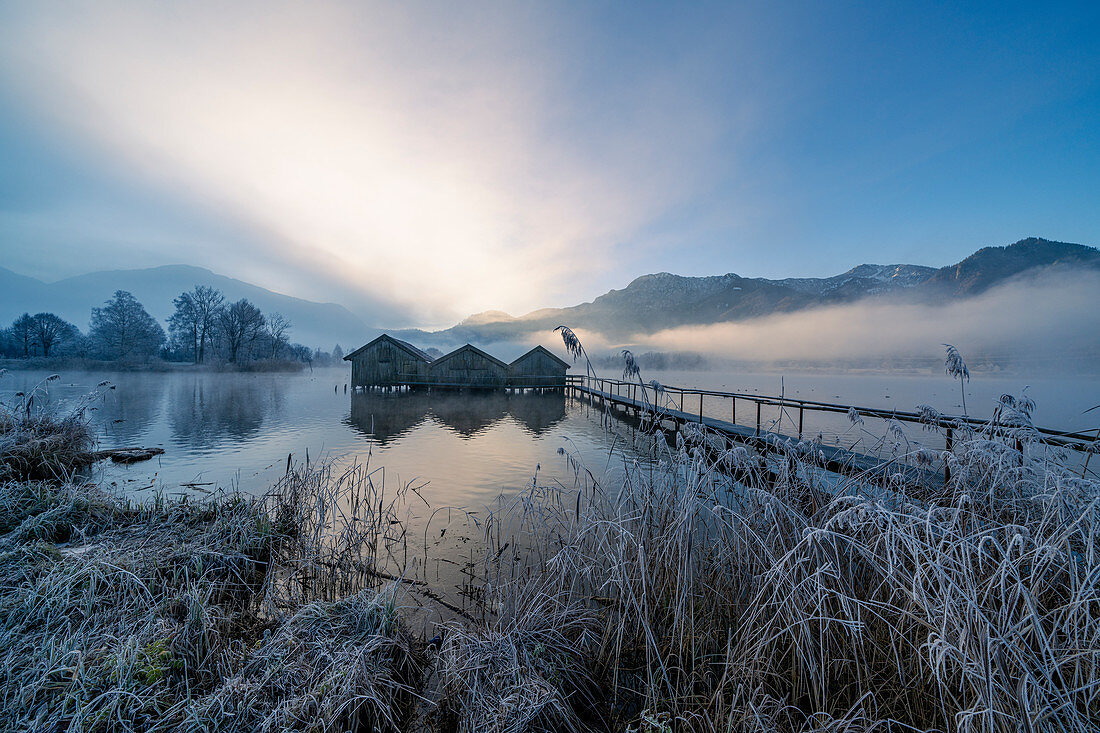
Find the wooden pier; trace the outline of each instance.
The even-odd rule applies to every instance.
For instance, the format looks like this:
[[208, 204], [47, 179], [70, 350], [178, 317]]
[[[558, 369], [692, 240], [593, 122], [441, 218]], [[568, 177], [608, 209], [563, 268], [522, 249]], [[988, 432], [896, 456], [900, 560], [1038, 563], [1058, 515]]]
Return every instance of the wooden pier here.
[[[465, 390], [519, 392], [562, 392], [678, 431], [686, 424], [698, 424], [727, 448], [737, 444], [753, 448], [761, 456], [813, 449], [814, 460], [828, 470], [841, 474], [883, 478], [900, 477], [905, 483], [940, 484], [950, 479], [950, 465], [941, 459], [938, 468], [907, 462], [919, 441], [926, 449], [952, 451], [957, 430], [990, 430], [990, 423], [969, 417], [843, 405], [802, 399], [650, 384], [566, 373], [571, 365], [540, 345], [508, 364], [468, 343], [436, 359], [409, 343], [384, 334], [344, 357], [352, 363], [352, 386], [355, 391]], [[1087, 474], [1089, 454], [1100, 448], [1100, 430], [1090, 434], [1035, 427], [1033, 434], [1039, 443], [1084, 453], [1082, 475]], [[845, 427], [832, 434], [836, 446], [823, 439], [804, 443], [808, 413], [818, 429], [828, 430], [830, 420]], [[905, 424], [921, 426], [921, 441], [910, 440], [900, 428]], [[865, 431], [862, 426], [865, 419], [884, 421], [881, 432]], [[882, 451], [891, 433], [907, 449]], [[855, 430], [857, 438], [844, 445], [839, 442]]]
[[[965, 427], [979, 429], [988, 427], [988, 422], [963, 416], [925, 415], [915, 412], [835, 404], [795, 398], [767, 396], [662, 385], [658, 388], [634, 382], [588, 376], [567, 376], [566, 394], [604, 404], [610, 408], [678, 430], [685, 424], [700, 425], [713, 435], [723, 438], [727, 447], [738, 444], [753, 448], [763, 454], [794, 448], [803, 440], [807, 413], [852, 415], [860, 420], [867, 418], [919, 425], [923, 428], [942, 430], [943, 445], [935, 447], [950, 451], [954, 445], [956, 431]], [[818, 461], [827, 470], [846, 475], [877, 476], [901, 474], [905, 483], [942, 483], [950, 478], [950, 468], [945, 464], [935, 471], [900, 461], [893, 457], [878, 456], [839, 446], [830, 446], [815, 441], [812, 446]], [[1037, 440], [1044, 444], [1087, 453], [1096, 452], [1100, 445], [1097, 434], [1060, 431], [1036, 427]], [[764, 408], [778, 411], [780, 426], [785, 418], [791, 425], [791, 433], [780, 432], [762, 418]], [[729, 403], [723, 413], [731, 417], [717, 417], [714, 402]], [[710, 410], [704, 410], [708, 398]]]

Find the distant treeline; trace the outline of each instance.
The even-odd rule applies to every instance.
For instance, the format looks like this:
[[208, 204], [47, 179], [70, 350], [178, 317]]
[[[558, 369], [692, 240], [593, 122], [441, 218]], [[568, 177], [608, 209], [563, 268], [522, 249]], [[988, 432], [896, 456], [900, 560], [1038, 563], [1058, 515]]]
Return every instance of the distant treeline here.
[[[635, 355], [635, 360], [640, 368], [646, 370], [700, 370], [707, 369], [709, 365], [707, 359], [701, 354], [694, 352], [685, 352], [681, 351], [667, 352], [651, 351]], [[600, 357], [594, 360], [595, 366], [608, 369], [621, 369], [623, 365], [623, 359], [621, 353]]]
[[6, 328], [0, 329], [0, 356], [13, 359], [89, 359], [134, 364], [150, 364], [157, 361], [188, 362], [195, 364], [230, 365], [243, 369], [259, 368], [266, 363], [325, 365], [340, 362], [344, 353], [338, 343], [329, 353], [290, 341], [292, 323], [277, 311], [266, 314], [246, 299], [228, 303], [220, 291], [208, 286], [197, 286], [173, 299], [174, 311], [167, 323], [167, 332], [130, 292], [119, 290], [100, 307], [91, 309], [89, 328], [86, 333], [53, 313], [22, 314]]

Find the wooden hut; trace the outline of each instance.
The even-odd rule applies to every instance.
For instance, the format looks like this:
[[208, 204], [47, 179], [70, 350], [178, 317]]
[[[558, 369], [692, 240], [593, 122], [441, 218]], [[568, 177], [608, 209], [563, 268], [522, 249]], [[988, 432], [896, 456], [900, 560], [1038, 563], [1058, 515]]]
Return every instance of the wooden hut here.
[[351, 379], [353, 387], [378, 386], [388, 386], [423, 383], [428, 380], [428, 369], [432, 359], [428, 354], [406, 342], [385, 334], [343, 357], [352, 363], [352, 374]]
[[433, 361], [427, 353], [404, 341], [385, 334], [343, 357], [352, 363], [351, 381], [354, 388], [375, 387], [429, 387], [486, 389], [495, 388], [564, 388], [569, 364], [542, 346], [535, 347], [509, 365], [476, 347], [467, 344]]
[[509, 386], [520, 387], [564, 387], [566, 372], [570, 367], [568, 363], [555, 355], [540, 344], [513, 361], [508, 368], [508, 380]]
[[432, 386], [445, 386], [479, 388], [490, 388], [505, 387], [507, 380], [509, 365], [472, 345], [467, 344], [427, 364], [429, 381]]

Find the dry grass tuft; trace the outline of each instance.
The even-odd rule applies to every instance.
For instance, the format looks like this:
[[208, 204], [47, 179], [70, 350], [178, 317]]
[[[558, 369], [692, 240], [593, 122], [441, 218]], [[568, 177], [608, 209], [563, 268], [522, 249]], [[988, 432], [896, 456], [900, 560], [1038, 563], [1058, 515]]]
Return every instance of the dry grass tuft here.
[[[60, 377], [54, 373], [36, 385], [27, 393], [17, 392], [10, 402], [0, 401], [0, 480], [59, 480], [72, 476], [75, 471], [87, 464], [87, 453], [93, 443], [92, 434], [84, 418], [84, 410], [108, 383], [102, 383], [93, 391], [80, 400], [68, 414], [60, 415], [49, 406], [48, 385]], [[1, 379], [5, 370], [0, 370]]]
[[321, 720], [342, 728], [396, 729], [413, 708], [411, 693], [420, 675], [420, 652], [395, 612], [393, 591], [358, 590], [336, 601], [304, 599], [319, 589], [351, 590], [349, 578], [363, 573], [339, 565], [348, 558], [369, 556], [364, 544], [377, 539], [369, 531], [346, 536], [337, 554], [302, 531], [307, 516], [319, 523], [333, 515], [327, 502], [342, 498], [317, 488], [361, 489], [354, 475], [327, 476], [322, 469], [290, 472], [279, 493], [261, 500], [226, 495], [204, 502], [156, 500], [135, 506], [90, 486], [8, 482], [0, 490], [3, 526], [11, 528], [0, 542], [0, 709], [14, 729], [31, 730], [262, 730], [311, 729]]

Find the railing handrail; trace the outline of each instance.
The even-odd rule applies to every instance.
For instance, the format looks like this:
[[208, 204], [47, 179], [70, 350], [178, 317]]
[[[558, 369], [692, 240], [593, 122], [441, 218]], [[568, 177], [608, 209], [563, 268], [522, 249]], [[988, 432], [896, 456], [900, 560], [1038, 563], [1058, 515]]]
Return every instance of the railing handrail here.
[[[957, 428], [962, 426], [981, 427], [988, 425], [988, 421], [966, 416], [945, 415], [941, 412], [936, 420], [926, 420], [920, 413], [894, 409], [872, 408], [823, 402], [801, 398], [781, 397], [696, 388], [689, 388], [660, 384], [661, 390], [686, 395], [696, 395], [743, 399], [762, 405], [783, 407], [792, 406], [818, 412], [847, 413], [854, 408], [860, 415], [885, 419], [896, 419], [902, 422], [937, 425], [946, 428]], [[1063, 440], [1042, 441], [1074, 448], [1084, 448], [1075, 441], [1091, 444], [1100, 441], [1100, 435], [1089, 435], [1083, 432], [1060, 431], [1048, 428], [1033, 427], [1039, 434]], [[652, 385], [639, 382], [587, 375], [566, 375], [567, 384], [585, 384], [589, 382], [614, 385], [622, 385], [652, 389]]]

